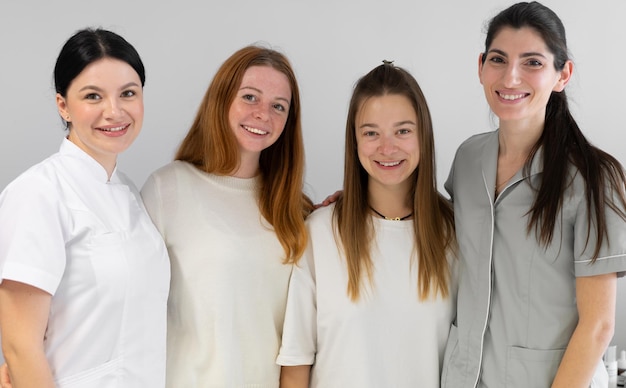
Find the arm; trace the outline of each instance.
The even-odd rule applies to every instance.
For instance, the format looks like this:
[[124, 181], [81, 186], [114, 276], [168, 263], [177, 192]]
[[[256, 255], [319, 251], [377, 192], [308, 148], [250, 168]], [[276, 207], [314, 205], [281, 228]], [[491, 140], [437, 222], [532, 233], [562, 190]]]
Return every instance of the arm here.
[[0, 368], [0, 388], [12, 388], [10, 377], [7, 364], [5, 362]]
[[589, 387], [592, 378], [597, 365], [613, 336], [614, 330], [616, 295], [616, 273], [576, 278], [576, 289], [577, 307], [579, 315], [579, 321], [569, 343], [552, 385], [553, 388], [564, 387]]
[[281, 388], [309, 388], [309, 380], [311, 365], [300, 365], [298, 366], [281, 366], [280, 385]]
[[44, 352], [44, 336], [47, 324], [51, 301], [51, 295], [41, 289], [22, 283], [8, 280], [4, 280], [0, 285], [0, 330], [2, 334], [2, 349], [8, 366], [11, 383], [15, 388], [24, 388], [28, 387], [39, 388], [55, 387], [51, 371]]

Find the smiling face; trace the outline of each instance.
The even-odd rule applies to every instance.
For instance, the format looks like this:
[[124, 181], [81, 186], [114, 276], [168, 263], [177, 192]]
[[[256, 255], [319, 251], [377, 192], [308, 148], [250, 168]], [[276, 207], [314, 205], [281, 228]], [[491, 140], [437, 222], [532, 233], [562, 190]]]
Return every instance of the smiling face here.
[[370, 97], [364, 101], [356, 115], [355, 125], [358, 157], [361, 164], [369, 176], [368, 190], [387, 189], [399, 189], [408, 191], [412, 185], [410, 181], [419, 163], [420, 155], [417, 121], [417, 115], [409, 99], [404, 96], [395, 94], [389, 94], [384, 96]]
[[271, 146], [282, 134], [288, 117], [291, 98], [291, 89], [286, 75], [269, 66], [252, 66], [246, 70], [240, 86], [230, 107], [228, 116], [230, 127], [238, 142], [241, 160], [241, 165], [239, 171], [256, 171], [258, 168], [260, 152]]
[[525, 122], [542, 125], [545, 120], [546, 105], [553, 91], [561, 92], [568, 81], [571, 74], [571, 62], [567, 62], [563, 70], [556, 70], [554, 66], [554, 55], [549, 51], [540, 35], [534, 29], [527, 27], [516, 29], [505, 26], [495, 37], [486, 54], [482, 54], [479, 58], [479, 77], [484, 89], [484, 93], [492, 111], [499, 117], [500, 123], [513, 122]]
[[144, 110], [141, 81], [136, 71], [126, 62], [110, 58], [103, 58], [90, 64], [71, 82], [65, 97], [57, 93], [56, 97], [58, 110], [61, 116], [68, 122], [69, 128], [68, 139], [101, 164], [110, 175], [115, 167], [117, 155], [127, 149], [138, 135], [142, 127]]

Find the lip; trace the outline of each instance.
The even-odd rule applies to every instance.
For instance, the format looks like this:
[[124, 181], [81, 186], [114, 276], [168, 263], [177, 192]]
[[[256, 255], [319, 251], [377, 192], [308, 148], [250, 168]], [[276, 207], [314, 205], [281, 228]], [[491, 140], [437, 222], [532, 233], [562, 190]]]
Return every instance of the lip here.
[[242, 129], [248, 133], [253, 135], [260, 136], [265, 136], [269, 135], [269, 131], [257, 127], [245, 125], [241, 125]]
[[128, 123], [124, 124], [110, 125], [98, 127], [94, 128], [99, 132], [108, 137], [119, 137], [125, 135], [128, 131], [131, 125], [132, 124]]
[[391, 169], [396, 168], [404, 163], [404, 160], [385, 160], [381, 161], [375, 160], [376, 165], [377, 165], [382, 168], [387, 169]]
[[523, 100], [529, 96], [530, 96], [530, 93], [518, 91], [497, 91], [495, 92], [501, 102], [502, 101], [509, 103], [514, 103]]

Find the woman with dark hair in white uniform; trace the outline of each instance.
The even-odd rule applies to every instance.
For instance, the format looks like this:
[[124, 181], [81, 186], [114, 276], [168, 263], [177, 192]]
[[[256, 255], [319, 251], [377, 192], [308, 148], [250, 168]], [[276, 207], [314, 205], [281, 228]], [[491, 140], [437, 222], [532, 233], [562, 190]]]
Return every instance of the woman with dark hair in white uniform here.
[[127, 387], [163, 387], [165, 383], [166, 306], [169, 286], [169, 263], [165, 245], [145, 210], [138, 191], [130, 180], [117, 169], [117, 156], [128, 148], [140, 132], [143, 121], [143, 87], [145, 80], [144, 67], [135, 49], [123, 38], [111, 31], [86, 29], [78, 32], [65, 43], [58, 57], [54, 72], [58, 112], [66, 124], [68, 133], [57, 153], [26, 171], [6, 187], [0, 196], [0, 327], [2, 334], [2, 347], [13, 387]]

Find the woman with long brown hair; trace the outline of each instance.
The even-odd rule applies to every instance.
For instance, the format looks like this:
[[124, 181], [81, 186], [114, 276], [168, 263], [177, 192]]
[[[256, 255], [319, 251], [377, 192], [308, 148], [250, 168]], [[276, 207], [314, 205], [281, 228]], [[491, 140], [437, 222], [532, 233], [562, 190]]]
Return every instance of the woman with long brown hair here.
[[626, 272], [626, 201], [624, 197], [625, 178], [623, 168], [616, 159], [589, 143], [569, 111], [565, 88], [571, 78], [574, 66], [568, 55], [564, 25], [552, 10], [536, 2], [521, 2], [503, 10], [489, 22], [484, 51], [478, 56], [479, 76], [489, 106], [499, 120], [498, 130], [473, 136], [459, 147], [446, 186], [453, 200], [461, 266], [456, 324], [451, 329], [442, 378], [442, 387], [607, 387], [607, 374], [601, 358], [613, 335], [615, 318], [616, 274]]
[[299, 90], [294, 73], [286, 57], [275, 50], [250, 45], [236, 52], [221, 65], [205, 95], [196, 117], [173, 162], [152, 174], [142, 190], [143, 199], [154, 222], [164, 237], [172, 261], [172, 278], [168, 312], [167, 387], [219, 386], [224, 387], [277, 387], [279, 383], [279, 367], [274, 363], [279, 347], [291, 268], [304, 252], [307, 241], [304, 219], [312, 209], [311, 201], [303, 194], [304, 150], [301, 131]]
[[335, 204], [316, 211], [307, 221], [311, 240], [304, 257], [294, 269], [290, 285], [282, 345], [278, 361], [282, 366], [281, 387], [335, 387], [438, 387], [443, 352], [454, 310], [455, 282], [449, 259], [455, 245], [452, 207], [436, 190], [434, 143], [430, 113], [419, 85], [408, 72], [386, 61], [361, 78], [356, 85], [350, 104], [346, 126], [344, 183], [343, 192]]

